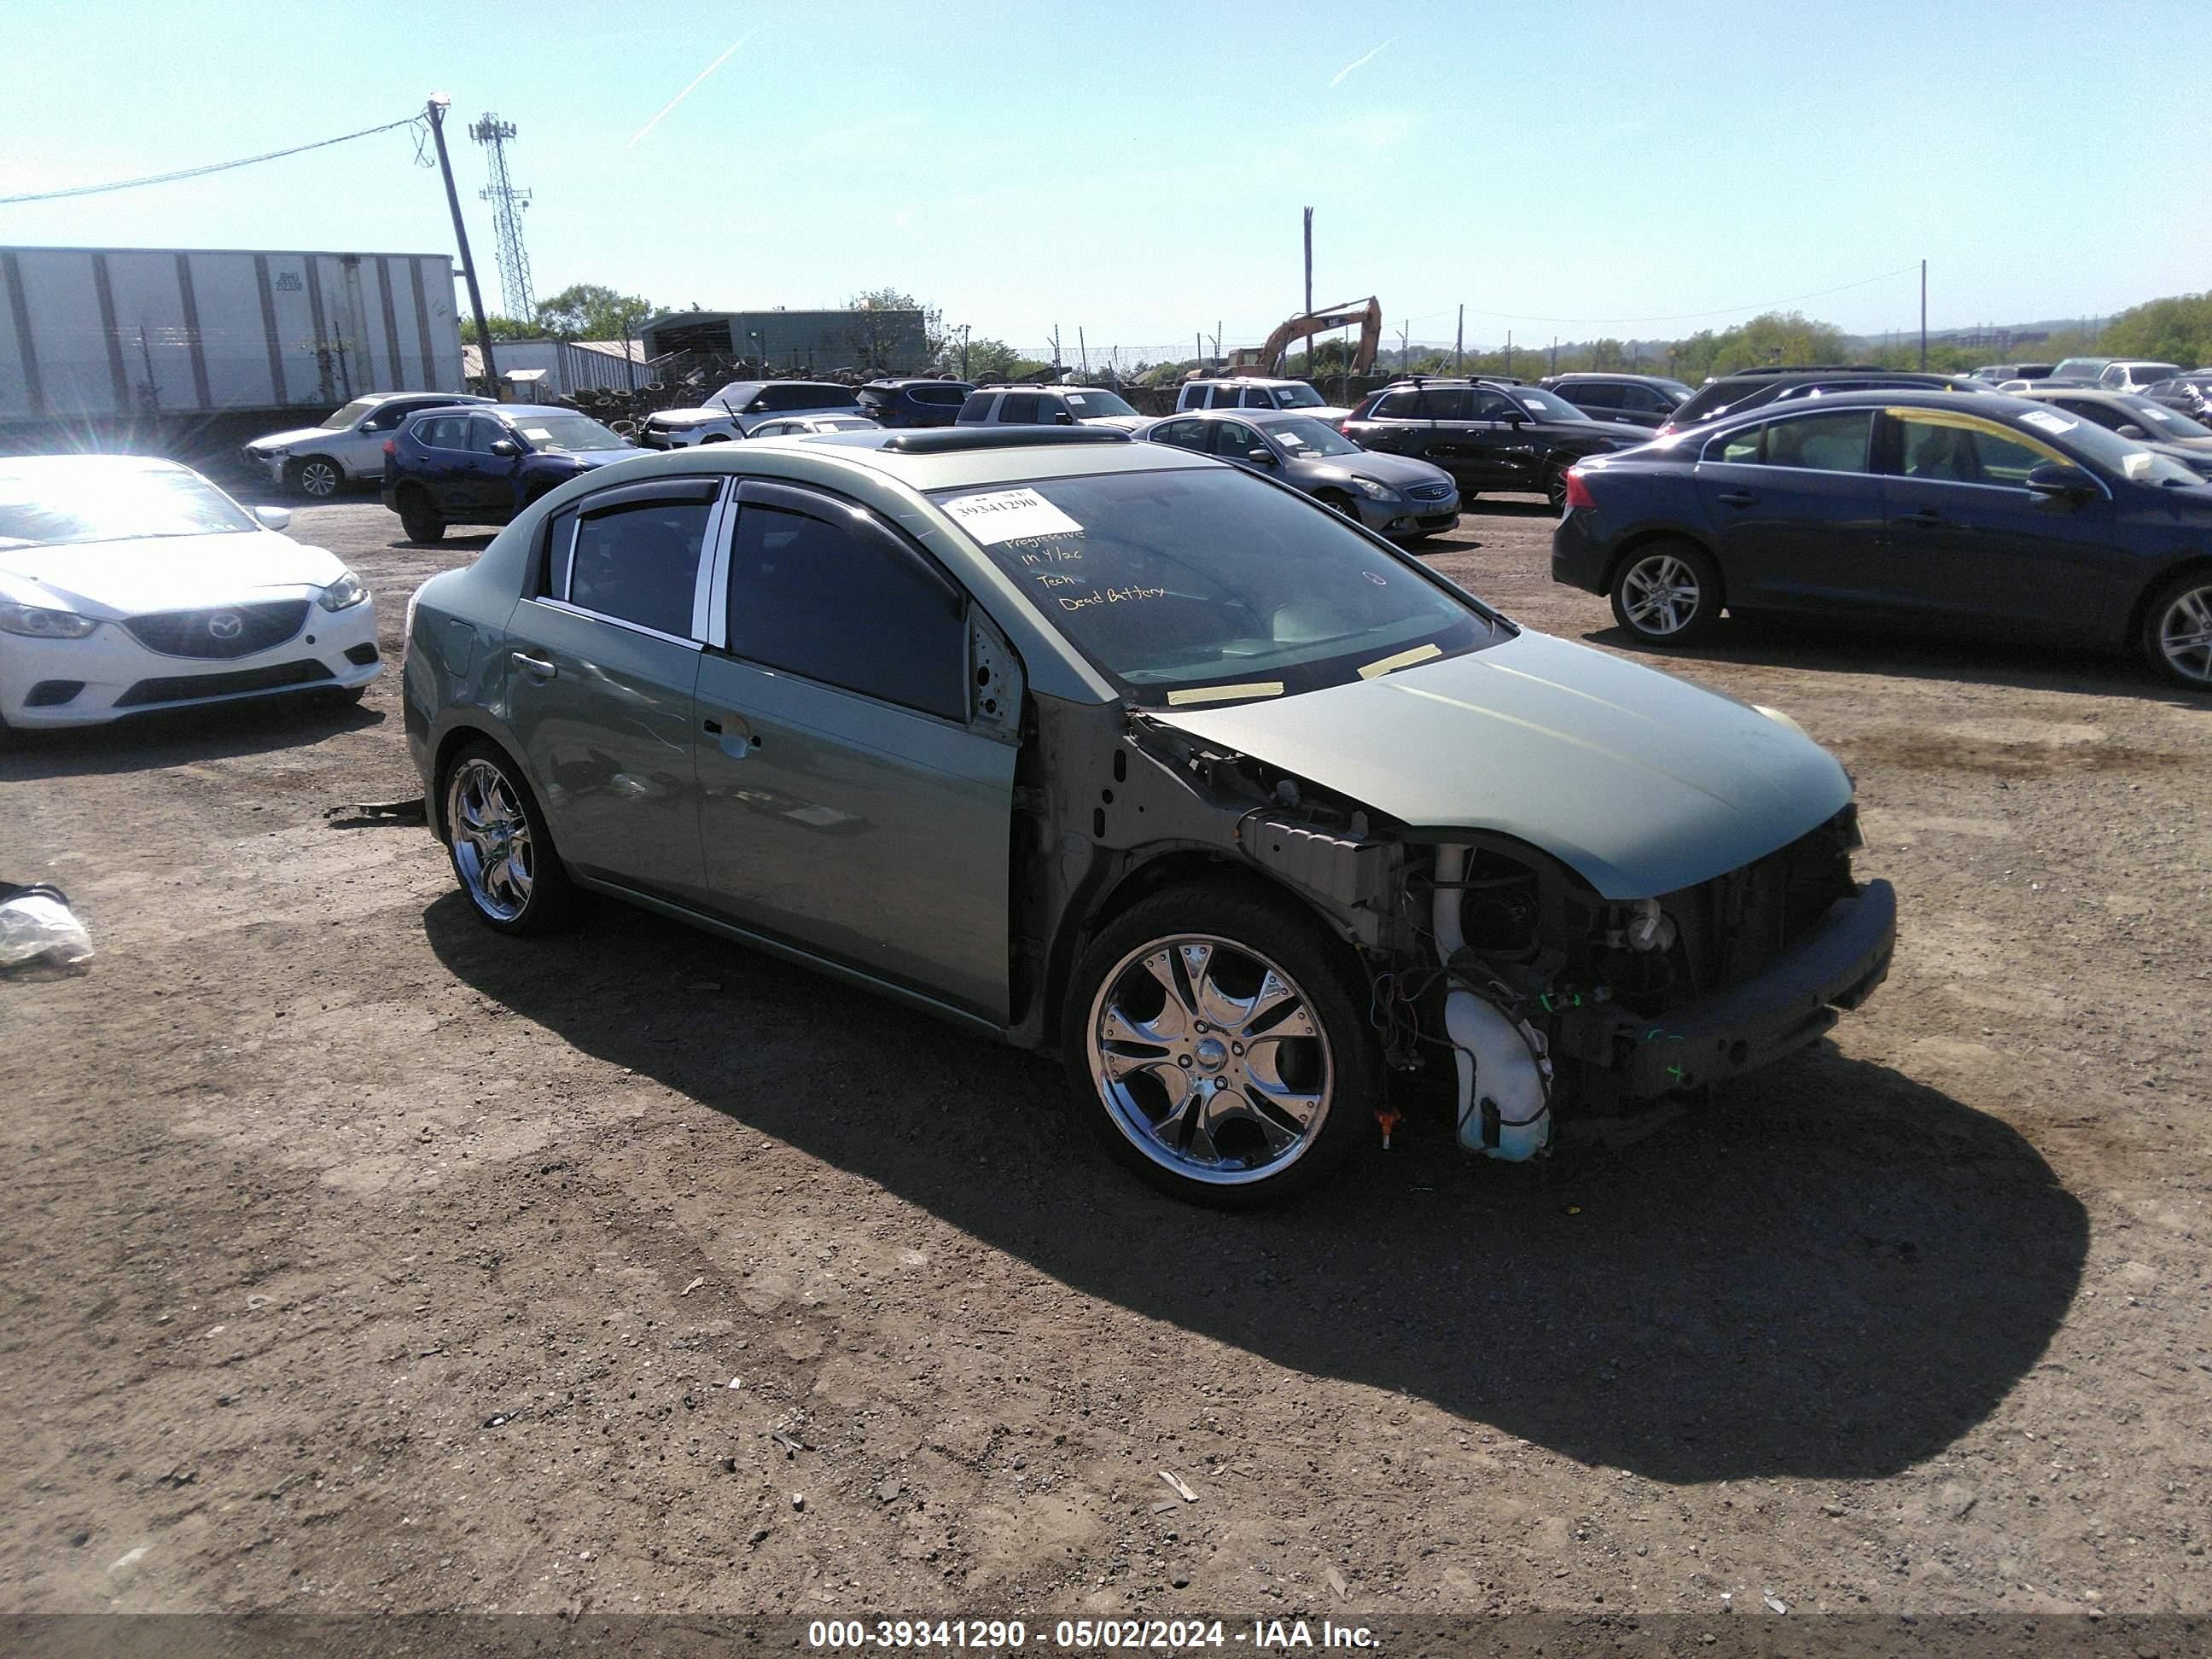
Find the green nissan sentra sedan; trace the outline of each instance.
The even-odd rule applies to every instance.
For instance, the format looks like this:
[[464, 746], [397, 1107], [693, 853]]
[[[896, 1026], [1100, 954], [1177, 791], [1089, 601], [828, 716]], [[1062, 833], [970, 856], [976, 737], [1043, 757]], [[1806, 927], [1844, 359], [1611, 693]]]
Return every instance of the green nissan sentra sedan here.
[[1088, 429], [982, 428], [775, 440], [637, 457], [568, 483], [520, 514], [469, 568], [427, 581], [411, 610], [404, 679], [407, 737], [459, 883], [488, 927], [520, 934], [562, 922], [580, 888], [611, 895], [1064, 1060], [1083, 1110], [1132, 1169], [1176, 1194], [1224, 1206], [1262, 1202], [1321, 1179], [1371, 1127], [1395, 1071], [1455, 1069], [1459, 1141], [1473, 1153], [1519, 1160], [1546, 1150], [1559, 1117], [1625, 1113], [1713, 1086], [1811, 1043], [1884, 977], [1895, 937], [1893, 890], [1852, 879], [1856, 813], [1844, 770], [1790, 722], [1618, 658], [1522, 629], [1379, 538], [1288, 488], [1213, 459]]

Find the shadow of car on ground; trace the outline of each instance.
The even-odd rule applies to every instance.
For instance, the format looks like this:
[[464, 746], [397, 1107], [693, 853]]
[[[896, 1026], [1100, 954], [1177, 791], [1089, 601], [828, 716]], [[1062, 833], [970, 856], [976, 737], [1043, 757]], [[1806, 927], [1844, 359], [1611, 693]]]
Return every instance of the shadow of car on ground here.
[[1882, 1066], [1853, 1060], [1825, 1045], [1746, 1082], [1725, 1101], [1620, 1152], [1583, 1152], [1522, 1167], [1472, 1163], [1455, 1152], [1449, 1122], [1414, 1119], [1314, 1197], [1283, 1210], [1234, 1218], [1188, 1208], [1144, 1189], [1109, 1161], [1069, 1106], [1058, 1068], [673, 923], [609, 904], [591, 905], [574, 933], [521, 942], [490, 934], [455, 891], [423, 913], [429, 945], [456, 977], [585, 1053], [642, 1075], [912, 1203], [1078, 1291], [1301, 1371], [1409, 1394], [1574, 1458], [1675, 1482], [1782, 1474], [1846, 1479], [1888, 1475], [1940, 1451], [1985, 1417], [2039, 1358], [2074, 1297], [2088, 1243], [2086, 1213], [2033, 1147], [2006, 1124]]
[[182, 764], [275, 752], [385, 723], [385, 714], [328, 690], [308, 690], [285, 695], [127, 715], [101, 725], [70, 728], [11, 732], [0, 750], [0, 782], [156, 770]]
[[2166, 683], [2138, 656], [2083, 647], [2016, 641], [1943, 632], [1937, 626], [1771, 613], [1729, 614], [1703, 643], [1661, 651], [1644, 647], [1615, 624], [1581, 632], [1584, 641], [1614, 648], [1657, 668], [1704, 662], [1784, 668], [1809, 672], [1870, 675], [1978, 685], [2136, 697], [2182, 708], [2212, 708], [2212, 700]]

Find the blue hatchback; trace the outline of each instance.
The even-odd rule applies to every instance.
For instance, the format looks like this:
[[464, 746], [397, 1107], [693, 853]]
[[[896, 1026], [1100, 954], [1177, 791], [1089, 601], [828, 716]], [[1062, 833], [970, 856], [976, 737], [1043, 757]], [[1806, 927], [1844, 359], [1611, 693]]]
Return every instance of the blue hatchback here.
[[384, 446], [383, 503], [399, 515], [407, 538], [419, 543], [440, 540], [449, 524], [503, 525], [532, 501], [584, 471], [638, 453], [628, 441], [596, 420], [557, 406], [502, 405], [428, 410], [406, 419]]

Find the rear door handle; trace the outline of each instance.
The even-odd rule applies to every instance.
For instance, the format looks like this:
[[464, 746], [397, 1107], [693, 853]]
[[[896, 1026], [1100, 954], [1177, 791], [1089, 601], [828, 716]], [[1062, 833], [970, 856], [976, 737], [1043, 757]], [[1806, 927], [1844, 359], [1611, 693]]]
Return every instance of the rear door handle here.
[[704, 732], [717, 738], [722, 750], [732, 758], [741, 758], [751, 750], [760, 747], [761, 740], [744, 720], [736, 714], [726, 714], [702, 717], [702, 728]]
[[1747, 507], [1759, 504], [1760, 498], [1754, 494], [1742, 491], [1722, 493], [1717, 498], [1723, 503], [1732, 507]]
[[512, 654], [514, 663], [533, 677], [540, 680], [550, 679], [557, 677], [557, 665], [550, 660], [532, 656], [523, 652], [516, 652]]

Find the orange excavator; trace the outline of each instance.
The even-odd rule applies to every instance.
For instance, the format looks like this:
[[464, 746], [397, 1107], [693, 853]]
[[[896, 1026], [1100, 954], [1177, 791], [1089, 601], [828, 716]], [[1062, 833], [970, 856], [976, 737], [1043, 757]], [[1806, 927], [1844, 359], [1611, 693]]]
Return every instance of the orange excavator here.
[[1349, 372], [1355, 375], [1366, 374], [1372, 368], [1380, 343], [1382, 318], [1378, 299], [1370, 295], [1364, 300], [1319, 309], [1289, 319], [1273, 331], [1257, 354], [1255, 368], [1262, 375], [1279, 374], [1289, 346], [1295, 341], [1312, 339], [1315, 336], [1357, 323], [1360, 328], [1359, 339]]

